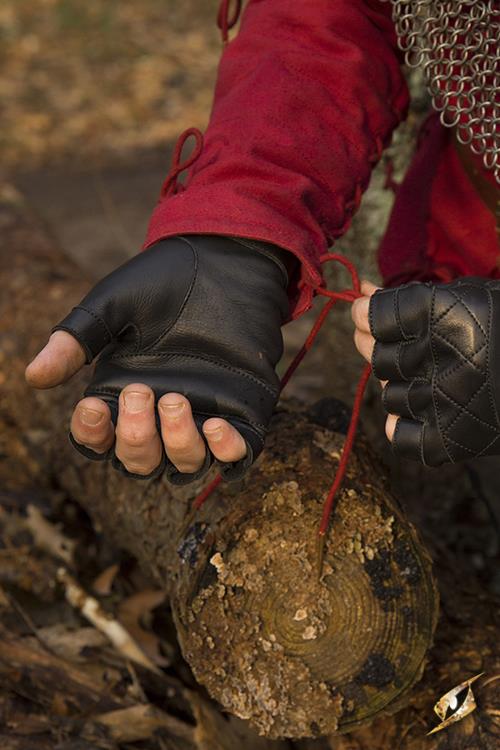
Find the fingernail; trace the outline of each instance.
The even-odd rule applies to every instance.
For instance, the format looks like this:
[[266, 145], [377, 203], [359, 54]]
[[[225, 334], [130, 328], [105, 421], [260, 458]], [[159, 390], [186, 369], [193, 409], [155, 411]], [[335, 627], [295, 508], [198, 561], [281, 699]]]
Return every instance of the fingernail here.
[[216, 442], [221, 440], [223, 436], [223, 430], [222, 426], [214, 428], [207, 428], [204, 430], [205, 434], [210, 440], [212, 442]]
[[79, 411], [80, 411], [80, 418], [82, 422], [86, 425], [91, 426], [95, 426], [99, 424], [102, 420], [104, 416], [102, 412], [95, 410], [81, 407]]
[[128, 412], [133, 413], [137, 413], [141, 412], [145, 410], [149, 402], [150, 398], [150, 394], [141, 392], [130, 391], [124, 394], [124, 403], [126, 408]]
[[185, 407], [185, 402], [173, 402], [175, 403], [161, 402], [160, 406], [162, 413], [168, 418], [174, 419], [179, 417], [183, 411]]

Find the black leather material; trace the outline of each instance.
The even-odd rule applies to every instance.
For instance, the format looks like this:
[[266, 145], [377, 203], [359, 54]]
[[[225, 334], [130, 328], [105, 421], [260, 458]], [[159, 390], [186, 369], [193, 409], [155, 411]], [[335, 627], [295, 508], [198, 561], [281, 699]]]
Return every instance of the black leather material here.
[[383, 403], [388, 412], [399, 416], [393, 440], [393, 448], [398, 455], [433, 466], [480, 456], [500, 454], [500, 281], [468, 277], [443, 285], [415, 282], [393, 289], [379, 290], [371, 298], [369, 313], [371, 331], [376, 341], [372, 362], [374, 374], [380, 379], [389, 381], [383, 392]]
[[[236, 238], [201, 235], [188, 235], [163, 240], [136, 256], [98, 283], [82, 301], [54, 330], [65, 330], [77, 338], [84, 348], [89, 363], [99, 354], [93, 377], [84, 395], [98, 396], [109, 404], [116, 425], [119, 393], [128, 383], [141, 382], [152, 387], [157, 401], [165, 392], [180, 392], [190, 400], [195, 421], [199, 428], [207, 418], [216, 416], [228, 419], [242, 434], [247, 444], [247, 457], [233, 464], [220, 464], [224, 480], [239, 479], [262, 450], [267, 427], [279, 394], [279, 381], [274, 369], [283, 351], [281, 327], [288, 314], [286, 252], [272, 245]], [[201, 477], [208, 471], [213, 459], [207, 447], [207, 458], [201, 470], [195, 474], [180, 474], [165, 456], [164, 465], [147, 477], [156, 476], [164, 469], [171, 482], [182, 484]], [[103, 457], [73, 442], [88, 458], [112, 460], [116, 468], [126, 471], [111, 450]]]

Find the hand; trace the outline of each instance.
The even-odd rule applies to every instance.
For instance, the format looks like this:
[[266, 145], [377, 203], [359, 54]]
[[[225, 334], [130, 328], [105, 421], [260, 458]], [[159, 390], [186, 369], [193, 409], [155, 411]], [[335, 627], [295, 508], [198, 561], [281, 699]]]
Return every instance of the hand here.
[[111, 459], [116, 468], [138, 478], [156, 476], [165, 470], [170, 481], [180, 484], [202, 477], [216, 458], [225, 479], [239, 478], [260, 453], [269, 419], [278, 396], [279, 384], [274, 368], [282, 353], [281, 326], [288, 312], [287, 275], [281, 259], [286, 253], [271, 245], [230, 238], [195, 236], [166, 239], [140, 254], [101, 281], [57, 327], [46, 346], [26, 369], [27, 381], [36, 388], [50, 388], [66, 381], [85, 364], [100, 354], [91, 383], [72, 415], [71, 435], [75, 448], [94, 460]]
[[355, 342], [361, 354], [373, 364], [374, 374], [384, 381], [383, 401], [387, 411], [393, 416], [385, 428], [398, 455], [435, 466], [479, 456], [500, 454], [500, 282], [488, 279], [462, 278], [448, 284], [410, 283], [393, 289], [377, 290], [371, 285], [364, 284], [362, 290], [366, 296], [354, 303], [352, 315], [356, 325]]

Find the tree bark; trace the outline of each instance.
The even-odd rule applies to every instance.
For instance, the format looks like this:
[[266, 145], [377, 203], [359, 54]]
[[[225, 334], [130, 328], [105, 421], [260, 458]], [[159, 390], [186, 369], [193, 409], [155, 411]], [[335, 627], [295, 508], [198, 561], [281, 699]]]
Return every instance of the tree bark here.
[[[3, 380], [0, 413], [2, 463], [0, 481], [6, 488], [58, 487], [80, 502], [114, 543], [130, 551], [169, 594], [183, 653], [197, 678], [226, 710], [246, 719], [268, 737], [318, 736], [364, 728], [347, 737], [333, 737], [327, 742], [333, 750], [392, 748], [492, 747], [494, 723], [488, 708], [429, 740], [423, 740], [422, 715], [430, 722], [429, 707], [445, 692], [475, 672], [499, 667], [491, 601], [457, 588], [443, 572], [445, 610], [424, 681], [418, 686], [437, 620], [438, 601], [428, 553], [391, 492], [376, 459], [364, 438], [357, 442], [328, 537], [323, 578], [317, 581], [315, 535], [323, 501], [336, 467], [343, 442], [343, 409], [335, 400], [314, 409], [283, 400], [275, 415], [265, 451], [243, 483], [221, 486], [189, 522], [190, 503], [205, 483], [176, 489], [161, 479], [141, 484], [115, 473], [108, 464], [87, 462], [72, 449], [66, 436], [71, 409], [80, 397], [88, 373], [83, 372], [62, 388], [41, 392], [30, 391], [23, 381], [24, 366], [45, 341], [51, 328], [85, 293], [90, 283], [27, 212], [26, 206], [9, 203], [0, 207], [3, 243], [0, 255], [0, 376]], [[497, 682], [485, 687], [489, 707]], [[388, 716], [407, 704], [395, 717]]]

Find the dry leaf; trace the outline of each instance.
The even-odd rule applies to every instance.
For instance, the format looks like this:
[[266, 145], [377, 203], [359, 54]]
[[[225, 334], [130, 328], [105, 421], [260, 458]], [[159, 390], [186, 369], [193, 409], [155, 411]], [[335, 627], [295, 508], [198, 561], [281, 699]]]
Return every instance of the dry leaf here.
[[153, 632], [144, 628], [150, 625], [152, 611], [165, 601], [166, 595], [164, 591], [158, 590], [145, 590], [132, 595], [120, 603], [118, 610], [118, 618], [142, 649], [155, 664], [164, 668], [171, 664], [171, 659], [160, 650], [161, 645], [164, 651], [171, 651], [169, 645], [163, 641]]
[[111, 738], [121, 744], [154, 738], [158, 730], [165, 730], [170, 735], [192, 742], [193, 738], [193, 727], [149, 704], [141, 704], [112, 711], [93, 717], [84, 728], [84, 736], [92, 736], [95, 724], [105, 727]]
[[25, 524], [33, 536], [34, 542], [36, 546], [46, 551], [53, 556], [59, 558], [69, 565], [73, 565], [73, 559], [75, 546], [75, 542], [66, 537], [59, 529], [59, 528], [47, 520], [36, 506], [29, 504], [27, 507], [27, 517]]
[[44, 644], [60, 657], [75, 661], [87, 661], [87, 657], [80, 656], [85, 648], [99, 648], [108, 645], [108, 640], [105, 635], [93, 627], [83, 627], [76, 630], [68, 629], [62, 622], [54, 625], [38, 629], [38, 635]]
[[120, 566], [117, 564], [113, 564], [100, 573], [95, 579], [92, 584], [93, 591], [102, 596], [110, 595], [112, 587]]
[[480, 677], [485, 673], [480, 673], [456, 686], [441, 697], [434, 707], [435, 712], [441, 720], [441, 723], [429, 732], [428, 735], [433, 734], [446, 728], [453, 723], [461, 720], [474, 711], [477, 707], [471, 685]]
[[64, 585], [66, 598], [71, 605], [79, 610], [83, 616], [87, 619], [99, 630], [106, 635], [120, 653], [128, 659], [156, 673], [161, 674], [158, 668], [144, 652], [131, 635], [121, 623], [104, 610], [98, 601], [87, 593], [65, 568], [60, 568], [57, 572], [57, 578]]

